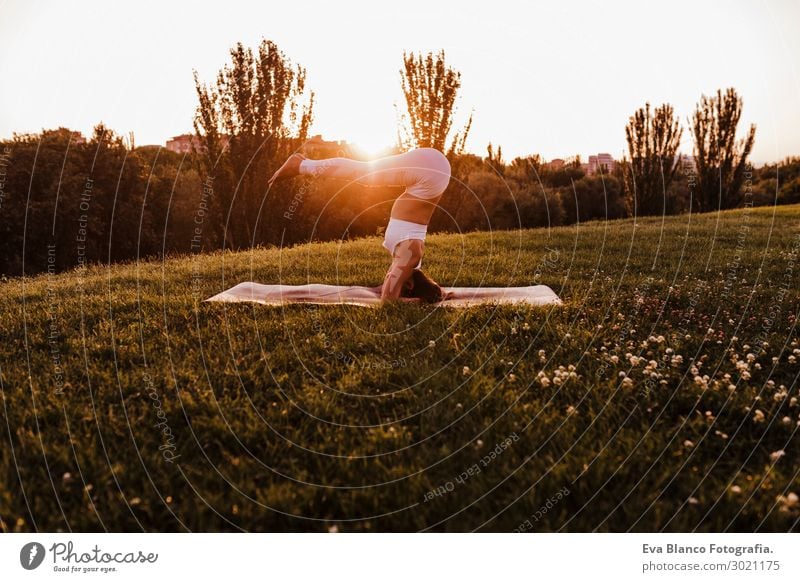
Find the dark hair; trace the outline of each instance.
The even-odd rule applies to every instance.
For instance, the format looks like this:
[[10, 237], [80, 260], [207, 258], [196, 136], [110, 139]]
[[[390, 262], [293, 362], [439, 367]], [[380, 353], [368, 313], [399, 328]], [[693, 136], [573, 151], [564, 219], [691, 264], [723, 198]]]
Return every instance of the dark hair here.
[[401, 294], [404, 297], [410, 297], [419, 298], [428, 303], [437, 303], [443, 300], [444, 296], [444, 292], [438, 284], [419, 269], [414, 269], [410, 278], [412, 285], [412, 289], [407, 289], [405, 285]]

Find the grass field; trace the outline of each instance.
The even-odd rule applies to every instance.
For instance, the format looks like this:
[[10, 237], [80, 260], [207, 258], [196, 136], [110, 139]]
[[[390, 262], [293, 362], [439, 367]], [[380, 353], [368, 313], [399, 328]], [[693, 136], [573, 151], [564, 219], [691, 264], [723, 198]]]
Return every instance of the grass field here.
[[446, 286], [549, 284], [566, 303], [560, 307], [487, 306], [456, 311], [404, 304], [368, 309], [350, 306], [265, 306], [198, 302], [241, 281], [379, 285], [388, 259], [377, 239], [180, 257], [161, 262], [102, 266], [0, 283], [0, 368], [3, 442], [0, 448], [0, 515], [4, 531], [330, 531], [688, 531], [784, 531], [799, 528], [798, 427], [800, 205], [693, 215], [591, 223], [553, 229], [429, 236], [425, 271]]

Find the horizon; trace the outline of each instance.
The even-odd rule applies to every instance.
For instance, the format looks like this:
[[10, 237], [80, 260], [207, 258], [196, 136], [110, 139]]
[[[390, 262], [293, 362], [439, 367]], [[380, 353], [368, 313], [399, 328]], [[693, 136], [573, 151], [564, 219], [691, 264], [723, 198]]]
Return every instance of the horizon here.
[[[192, 122], [197, 102], [192, 76], [193, 68], [206, 83], [228, 62], [229, 50], [237, 41], [254, 48], [262, 38], [273, 40], [292, 62], [308, 69], [307, 87], [315, 92], [315, 120], [308, 134], [345, 141], [373, 153], [394, 145], [397, 126], [395, 106], [404, 109], [399, 77], [403, 51], [422, 52], [445, 50], [447, 62], [462, 73], [454, 129], [461, 127], [472, 110], [475, 116], [466, 151], [485, 158], [488, 143], [502, 147], [505, 160], [539, 153], [545, 160], [610, 153], [618, 161], [626, 151], [624, 128], [629, 116], [646, 103], [672, 103], [684, 129], [679, 152], [691, 156], [692, 146], [687, 120], [701, 96], [733, 85], [745, 101], [737, 135], [742, 136], [751, 122], [758, 126], [751, 161], [757, 166], [800, 155], [800, 77], [797, 71], [800, 42], [791, 27], [800, 20], [800, 4], [789, 1], [692, 4], [686, 0], [675, 2], [671, 12], [626, 1], [609, 7], [599, 2], [542, 2], [536, 6], [507, 2], [486, 12], [477, 3], [433, 6], [419, 2], [378, 9], [348, 3], [249, 7], [235, 1], [218, 14], [213, 4], [103, 4], [95, 0], [68, 4], [12, 0], [0, 4], [0, 80], [25, 90], [0, 92], [0, 139], [64, 126], [88, 136], [100, 121], [122, 136], [132, 131], [138, 145], [163, 145], [172, 137], [193, 132]], [[705, 27], [712, 19], [718, 28]]]

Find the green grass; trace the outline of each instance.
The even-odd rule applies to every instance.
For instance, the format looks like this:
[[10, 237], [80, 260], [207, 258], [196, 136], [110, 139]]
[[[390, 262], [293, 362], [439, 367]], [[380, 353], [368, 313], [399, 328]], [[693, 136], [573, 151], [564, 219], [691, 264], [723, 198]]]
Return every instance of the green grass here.
[[[347, 306], [212, 304], [197, 301], [242, 281], [379, 285], [388, 261], [378, 239], [183, 257], [12, 280], [0, 285], [0, 368], [3, 442], [0, 448], [0, 517], [5, 531], [238, 531], [337, 530], [531, 531], [785, 531], [797, 527], [799, 507], [788, 497], [798, 486], [798, 365], [789, 356], [800, 347], [796, 325], [800, 271], [800, 205], [700, 215], [590, 223], [546, 230], [430, 236], [426, 251], [425, 271], [446, 286], [549, 284], [566, 303], [560, 307], [491, 306], [452, 310], [402, 304], [369, 309]], [[751, 352], [757, 356], [746, 371], [735, 366]], [[650, 383], [644, 369], [650, 359], [659, 364]], [[625, 353], [645, 358], [633, 367]], [[695, 376], [708, 375], [707, 387], [695, 382]], [[773, 462], [769, 454], [783, 450], [786, 454]], [[179, 456], [168, 463], [163, 450]], [[566, 380], [555, 383], [560, 366]]]

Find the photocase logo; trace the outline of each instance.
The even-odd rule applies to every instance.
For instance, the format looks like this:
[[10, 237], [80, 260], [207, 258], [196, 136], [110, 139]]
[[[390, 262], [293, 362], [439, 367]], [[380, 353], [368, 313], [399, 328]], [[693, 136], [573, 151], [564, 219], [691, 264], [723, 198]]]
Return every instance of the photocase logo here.
[[20, 562], [23, 568], [27, 570], [32, 570], [41, 565], [45, 557], [45, 549], [43, 545], [37, 542], [30, 542], [23, 546], [20, 552]]

